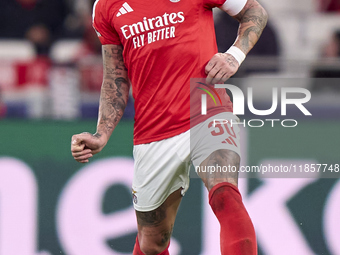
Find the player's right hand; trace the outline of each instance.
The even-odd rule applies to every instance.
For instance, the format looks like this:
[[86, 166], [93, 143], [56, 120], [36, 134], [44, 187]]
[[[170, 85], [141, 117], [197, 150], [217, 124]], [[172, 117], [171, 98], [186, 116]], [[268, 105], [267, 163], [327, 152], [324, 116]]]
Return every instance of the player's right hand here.
[[211, 84], [218, 84], [218, 83], [222, 84], [236, 73], [239, 67], [239, 64], [235, 58], [235, 57], [230, 54], [226, 53], [216, 53], [211, 59], [208, 63], [205, 68], [205, 72], [207, 76], [206, 81], [206, 83]]
[[81, 163], [85, 163], [89, 162], [89, 159], [94, 156], [93, 155], [98, 153], [103, 149], [106, 144], [106, 142], [102, 137], [85, 132], [85, 133], [78, 134], [72, 136], [71, 145], [71, 149], [72, 155], [76, 161], [80, 162]]

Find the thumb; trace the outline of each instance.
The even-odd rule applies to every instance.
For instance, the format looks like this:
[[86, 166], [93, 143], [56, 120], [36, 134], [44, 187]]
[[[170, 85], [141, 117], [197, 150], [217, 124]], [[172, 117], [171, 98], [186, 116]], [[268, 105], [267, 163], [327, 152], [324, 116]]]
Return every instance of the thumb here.
[[72, 138], [72, 145], [74, 146], [78, 146], [82, 144], [83, 141], [84, 140], [79, 137], [74, 137], [76, 138]]
[[71, 151], [74, 152], [78, 152], [83, 151], [85, 147], [85, 143], [82, 143], [82, 139], [78, 138], [74, 136], [73, 138], [72, 136], [71, 147]]
[[72, 145], [77, 146], [84, 144], [91, 138], [91, 134], [89, 133], [82, 133], [77, 135], [76, 135], [72, 137]]

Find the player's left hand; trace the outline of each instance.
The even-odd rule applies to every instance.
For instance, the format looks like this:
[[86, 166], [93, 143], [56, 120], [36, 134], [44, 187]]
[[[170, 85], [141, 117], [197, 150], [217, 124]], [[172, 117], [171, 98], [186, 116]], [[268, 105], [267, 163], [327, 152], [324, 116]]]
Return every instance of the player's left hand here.
[[222, 84], [232, 76], [236, 73], [239, 67], [238, 61], [231, 55], [226, 53], [216, 53], [211, 59], [208, 63], [205, 68], [205, 73], [207, 74], [206, 83], [211, 84], [218, 84], [218, 83]]

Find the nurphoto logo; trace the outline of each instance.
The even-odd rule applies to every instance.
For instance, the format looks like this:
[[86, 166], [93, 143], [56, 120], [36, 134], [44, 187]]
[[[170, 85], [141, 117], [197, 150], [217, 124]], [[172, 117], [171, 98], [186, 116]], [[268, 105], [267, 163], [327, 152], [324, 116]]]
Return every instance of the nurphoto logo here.
[[[287, 116], [287, 105], [294, 105], [306, 116], [313, 116], [307, 109], [304, 104], [310, 101], [311, 97], [310, 91], [304, 88], [288, 87], [280, 87], [281, 116]], [[233, 114], [238, 115], [245, 115], [245, 96], [241, 89], [234, 85], [228, 84], [215, 84], [213, 87], [209, 86], [210, 89], [221, 102], [219, 95], [215, 89], [228, 89], [232, 93], [233, 99]], [[231, 125], [241, 125], [246, 126], [247, 123], [249, 127], [260, 127], [264, 126], [265, 122], [269, 122], [273, 128], [276, 122], [280, 122], [283, 127], [296, 127], [298, 124], [297, 120], [293, 119], [253, 119], [247, 120], [249, 121], [238, 122], [231, 120], [216, 119], [213, 123], [218, 122], [230, 123]], [[279, 92], [278, 88], [272, 88], [272, 104], [269, 109], [263, 110], [255, 109], [253, 101], [253, 90], [250, 86], [247, 90], [247, 107], [251, 113], [257, 116], [267, 116], [274, 113], [277, 109], [278, 105]], [[207, 115], [207, 94], [211, 97], [215, 104], [216, 107], [217, 103], [214, 95], [202, 86], [197, 88], [207, 92], [201, 95], [201, 115]], [[288, 94], [298, 94], [303, 96], [300, 98], [288, 98]], [[207, 86], [205, 83], [197, 82], [202, 85]]]

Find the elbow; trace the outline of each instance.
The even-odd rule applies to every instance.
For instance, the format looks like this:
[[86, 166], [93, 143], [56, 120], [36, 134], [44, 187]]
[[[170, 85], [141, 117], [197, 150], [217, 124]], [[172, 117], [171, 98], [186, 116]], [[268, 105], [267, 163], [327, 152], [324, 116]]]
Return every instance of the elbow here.
[[264, 28], [267, 24], [268, 20], [268, 14], [266, 10], [261, 6], [262, 11], [263, 15], [263, 20], [264, 20], [263, 24], [264, 22]]

